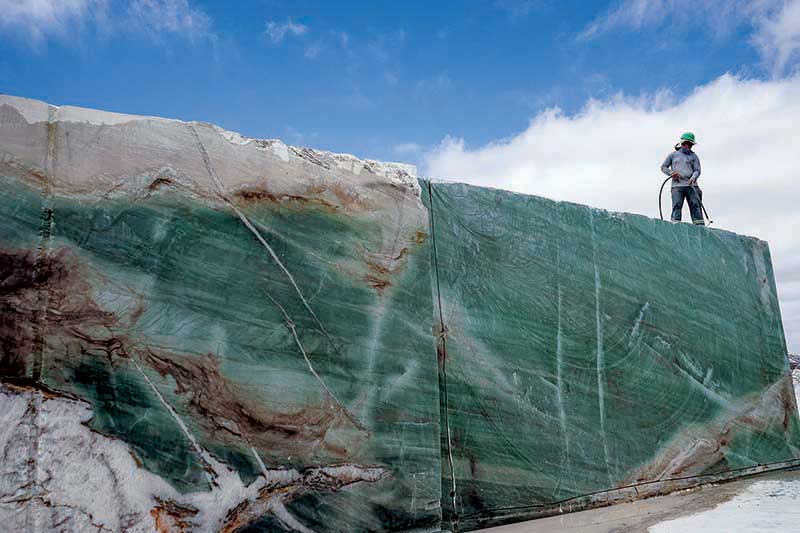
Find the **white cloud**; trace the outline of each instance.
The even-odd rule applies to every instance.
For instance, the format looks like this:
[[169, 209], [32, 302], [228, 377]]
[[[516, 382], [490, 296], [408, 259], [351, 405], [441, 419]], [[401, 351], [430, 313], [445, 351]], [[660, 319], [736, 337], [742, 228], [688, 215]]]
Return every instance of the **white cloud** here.
[[765, 18], [761, 23], [758, 31], [753, 37], [754, 42], [764, 57], [770, 61], [773, 72], [783, 72], [787, 66], [797, 60], [800, 53], [800, 1], [794, 0], [785, 3], [782, 7], [774, 16]]
[[133, 31], [146, 33], [151, 36], [167, 34], [178, 35], [192, 39], [209, 34], [211, 20], [203, 11], [192, 6], [188, 0], [134, 0], [127, 2], [108, 0], [0, 0], [0, 30], [9, 33], [18, 33], [26, 37], [33, 46], [38, 46], [49, 37], [74, 38], [83, 29], [91, 26], [106, 32], [125, 33]]
[[287, 19], [287, 21], [283, 23], [279, 23], [274, 21], [268, 21], [266, 24], [265, 33], [272, 43], [277, 44], [283, 41], [288, 36], [298, 37], [304, 35], [308, 32], [308, 27], [302, 24], [293, 23], [291, 19]]
[[662, 178], [658, 168], [682, 131], [691, 130], [699, 136], [697, 151], [703, 163], [702, 187], [707, 206], [716, 226], [767, 240], [771, 247], [787, 336], [792, 350], [800, 353], [800, 232], [796, 228], [800, 227], [800, 180], [796, 174], [800, 164], [800, 75], [768, 81], [742, 79], [727, 74], [680, 100], [663, 91], [647, 97], [632, 98], [620, 95], [605, 101], [590, 101], [581, 112], [570, 116], [551, 108], [534, 117], [526, 130], [510, 138], [473, 149], [461, 139], [449, 137], [425, 156], [426, 175], [582, 203], [613, 210], [658, 216], [656, 197]]
[[0, 30], [7, 32], [19, 32], [30, 38], [34, 45], [41, 43], [48, 34], [63, 35], [74, 27], [82, 25], [84, 21], [105, 11], [107, 4], [105, 0], [0, 0]]
[[598, 17], [581, 32], [579, 39], [584, 40], [596, 38], [606, 33], [621, 29], [638, 31], [654, 28], [672, 36], [686, 36], [698, 31], [709, 32], [718, 37], [725, 36], [739, 26], [747, 26], [752, 30], [751, 39], [774, 74], [782, 74], [800, 50], [800, 0], [709, 0], [690, 2], [683, 0], [624, 0], [613, 9]]
[[685, 30], [691, 27], [701, 26], [718, 34], [724, 34], [739, 24], [755, 17], [761, 17], [775, 9], [784, 0], [710, 0], [688, 3], [682, 0], [624, 0], [615, 7], [594, 20], [580, 36], [584, 38], [591, 38], [620, 28], [624, 29], [641, 30], [651, 26], [666, 24], [673, 30]]

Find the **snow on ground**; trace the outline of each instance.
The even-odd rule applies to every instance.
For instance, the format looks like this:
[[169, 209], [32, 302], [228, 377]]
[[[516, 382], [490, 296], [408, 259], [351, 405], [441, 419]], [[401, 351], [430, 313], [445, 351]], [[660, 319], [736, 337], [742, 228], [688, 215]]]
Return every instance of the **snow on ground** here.
[[800, 480], [767, 480], [756, 482], [731, 499], [710, 510], [657, 524], [647, 529], [651, 533], [682, 533], [696, 531], [711, 531], [753, 533], [784, 531], [800, 531]]
[[[753, 533], [781, 531], [800, 531], [800, 479], [792, 480], [767, 480], [755, 482], [731, 499], [709, 510], [672, 520], [665, 521], [650, 527], [648, 531], [652, 533], [680, 533], [692, 531], [711, 531]], [[800, 404], [800, 356], [790, 355], [795, 395]]]

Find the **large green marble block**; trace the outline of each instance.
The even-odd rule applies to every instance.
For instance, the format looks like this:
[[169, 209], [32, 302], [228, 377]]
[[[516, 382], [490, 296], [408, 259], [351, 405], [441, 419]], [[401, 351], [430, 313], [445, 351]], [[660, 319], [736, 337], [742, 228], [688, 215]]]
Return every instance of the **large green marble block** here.
[[19, 445], [0, 474], [0, 518], [9, 530], [253, 531], [274, 530], [322, 531], [438, 529], [440, 521], [440, 449], [438, 381], [430, 287], [428, 221], [417, 183], [400, 167], [240, 137], [210, 125], [101, 113], [6, 97], [0, 100], [0, 360], [2, 420], [0, 443]]
[[445, 526], [469, 529], [609, 502], [621, 496], [604, 490], [645, 482], [624, 498], [663, 492], [694, 482], [743, 473], [750, 467], [800, 458], [800, 433], [768, 247], [765, 242], [723, 231], [603, 211], [584, 206], [460, 184], [422, 182], [432, 228], [434, 292], [442, 391], [443, 503]]
[[415, 179], [411, 168], [241, 136], [209, 124], [98, 112], [0, 95], [0, 524], [8, 531], [413, 531], [466, 530], [648, 495], [777, 466], [800, 457], [800, 433], [767, 244], [719, 230], [678, 225], [490, 189]]

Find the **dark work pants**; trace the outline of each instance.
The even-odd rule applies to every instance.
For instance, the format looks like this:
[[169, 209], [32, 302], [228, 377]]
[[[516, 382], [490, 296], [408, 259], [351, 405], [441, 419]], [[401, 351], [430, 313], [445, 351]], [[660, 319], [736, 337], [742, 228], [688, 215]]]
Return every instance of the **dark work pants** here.
[[699, 193], [699, 188], [687, 186], [680, 186], [671, 188], [672, 204], [672, 210], [671, 221], [680, 221], [682, 218], [682, 211], [684, 199], [688, 202], [692, 222], [696, 224], [704, 224], [701, 206], [701, 193]]

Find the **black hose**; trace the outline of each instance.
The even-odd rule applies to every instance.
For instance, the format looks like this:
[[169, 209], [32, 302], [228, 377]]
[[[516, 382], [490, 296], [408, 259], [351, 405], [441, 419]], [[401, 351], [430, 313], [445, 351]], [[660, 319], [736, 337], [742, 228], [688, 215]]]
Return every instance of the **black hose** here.
[[707, 212], [702, 201], [702, 195], [699, 190], [695, 185], [691, 186], [694, 188], [698, 198], [698, 202], [699, 202], [703, 213], [709, 225], [713, 222]]
[[672, 177], [667, 177], [663, 182], [660, 189], [659, 196], [659, 209], [660, 219], [663, 220], [662, 201], [663, 191], [664, 187], [666, 184], [671, 178]]
[[[702, 201], [702, 197], [700, 191], [695, 185], [691, 185], [697, 195], [698, 201], [706, 220], [708, 220], [709, 225], [714, 222], [710, 218], [706, 209]], [[664, 187], [671, 178], [672, 177], [667, 177], [662, 183], [659, 193], [659, 211], [660, 219], [664, 220], [663, 216], [662, 203], [663, 191]]]

